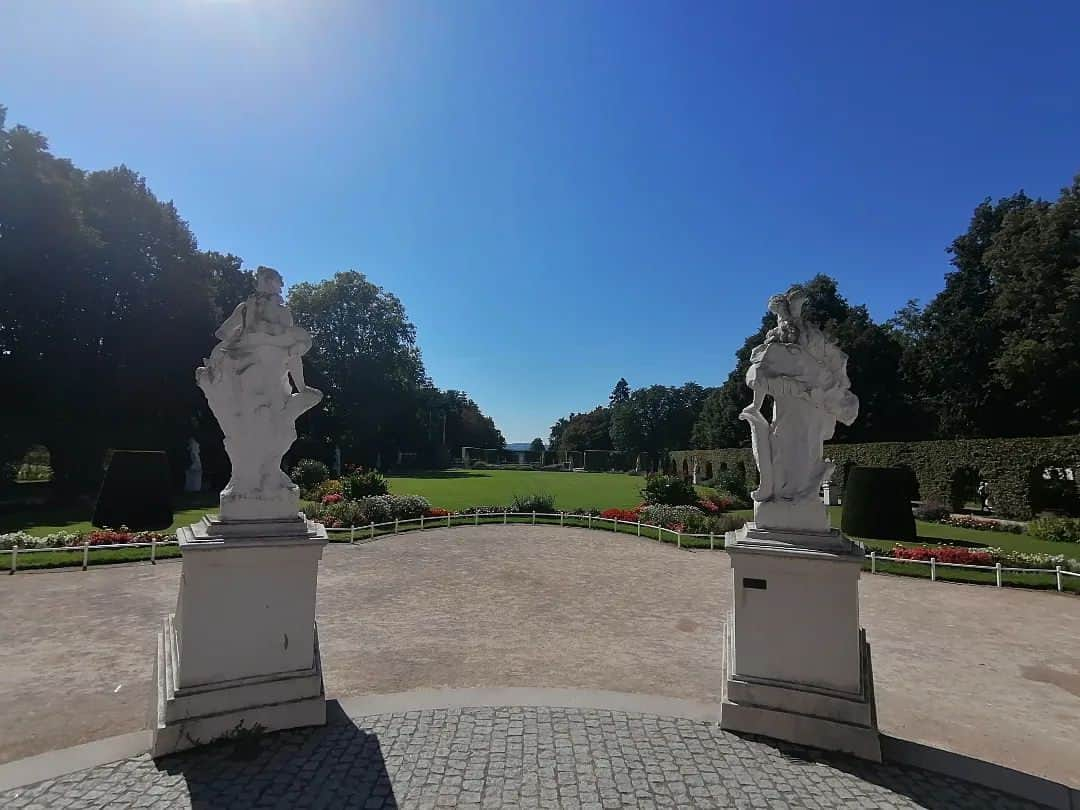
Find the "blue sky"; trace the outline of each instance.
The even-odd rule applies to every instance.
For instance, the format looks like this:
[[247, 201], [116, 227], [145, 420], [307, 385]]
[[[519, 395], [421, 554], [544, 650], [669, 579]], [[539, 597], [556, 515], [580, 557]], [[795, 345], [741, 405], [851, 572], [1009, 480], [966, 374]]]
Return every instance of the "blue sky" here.
[[556, 417], [602, 403], [620, 375], [633, 384], [721, 383], [743, 338], [756, 328], [768, 294], [823, 271], [838, 278], [843, 295], [883, 320], [910, 298], [928, 299], [940, 289], [948, 258], [943, 251], [981, 199], [1017, 191], [1051, 197], [1080, 170], [1080, 79], [1075, 36], [1080, 27], [1080, 2], [829, 3], [547, 2], [325, 2], [317, 0], [6, 1], [0, 5], [0, 103], [9, 106], [9, 119], [46, 132], [55, 152], [89, 169], [125, 163], [145, 175], [159, 197], [174, 200], [205, 248], [234, 252], [248, 263], [276, 266], [290, 282], [319, 279], [352, 267], [400, 296], [415, 324], [426, 365], [437, 385], [467, 390], [495, 420], [510, 442], [544, 436]]

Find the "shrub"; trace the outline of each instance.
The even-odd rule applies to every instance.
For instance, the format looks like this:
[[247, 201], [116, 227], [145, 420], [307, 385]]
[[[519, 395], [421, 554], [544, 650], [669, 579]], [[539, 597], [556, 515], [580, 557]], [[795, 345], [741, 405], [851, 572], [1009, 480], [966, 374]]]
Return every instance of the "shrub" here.
[[718, 470], [713, 479], [713, 484], [718, 491], [729, 493], [747, 506], [741, 505], [737, 508], [748, 508], [750, 499], [749, 490], [745, 468], [739, 464], [731, 468]]
[[719, 512], [726, 512], [738, 509], [750, 509], [752, 505], [748, 498], [743, 497], [731, 492], [723, 490], [718, 490], [709, 493], [702, 499], [709, 502], [715, 506]]
[[25, 532], [18, 531], [10, 533], [0, 534], [0, 550], [9, 550], [13, 548], [26, 549], [76, 546], [82, 543], [81, 536], [73, 533], [59, 532], [39, 537], [33, 536]]
[[173, 516], [171, 499], [172, 483], [168, 459], [165, 451], [144, 451], [114, 450], [111, 454], [91, 523], [98, 527], [115, 527], [123, 525], [137, 530], [167, 528], [172, 524]]
[[310, 518], [320, 521], [331, 528], [367, 525], [371, 523], [383, 523], [395, 520], [414, 519], [424, 515], [431, 507], [429, 502], [423, 497], [412, 495], [381, 495], [365, 497], [355, 500], [343, 500], [335, 503], [314, 505]]
[[330, 478], [330, 471], [326, 464], [315, 459], [306, 458], [298, 461], [289, 474], [292, 480], [306, 497], [320, 484]]
[[934, 500], [927, 500], [915, 508], [914, 515], [919, 520], [930, 522], [937, 522], [942, 520], [950, 515], [950, 509], [940, 501]]
[[919, 546], [911, 547], [897, 546], [892, 549], [891, 555], [895, 558], [928, 561], [934, 557], [937, 562], [976, 565], [993, 565], [995, 561], [992, 555], [986, 550], [974, 550], [960, 547], [946, 546]]
[[1028, 525], [1028, 533], [1039, 539], [1053, 542], [1072, 543], [1080, 543], [1080, 518], [1044, 517], [1031, 521]]
[[343, 481], [336, 479], [330, 479], [318, 484], [309, 494], [309, 500], [316, 500], [320, 501], [328, 495], [334, 494], [343, 495]]
[[647, 504], [681, 505], [690, 505], [698, 502], [698, 496], [694, 487], [691, 483], [677, 476], [661, 475], [654, 475], [647, 478], [645, 486], [640, 493]]
[[739, 528], [746, 522], [742, 519], [731, 515], [718, 514], [714, 515], [707, 514], [696, 507], [683, 505], [677, 506], [656, 504], [645, 506], [641, 511], [641, 520], [646, 523], [688, 533], [700, 534], [715, 533], [719, 534]]
[[321, 504], [328, 505], [338, 503], [344, 500], [344, 496], [340, 493], [331, 493], [324, 495], [321, 499]]
[[511, 512], [524, 512], [551, 513], [555, 512], [555, 496], [545, 493], [533, 493], [535, 494], [521, 496], [516, 494], [509, 508]]
[[845, 490], [842, 523], [842, 531], [850, 536], [868, 538], [912, 541], [916, 538], [915, 523], [910, 504], [912, 481], [910, 470], [903, 468], [855, 467], [850, 472]]
[[365, 472], [354, 472], [347, 476], [342, 483], [342, 493], [346, 499], [353, 500], [374, 496], [380, 496], [389, 494], [389, 487], [386, 477], [376, 470]]

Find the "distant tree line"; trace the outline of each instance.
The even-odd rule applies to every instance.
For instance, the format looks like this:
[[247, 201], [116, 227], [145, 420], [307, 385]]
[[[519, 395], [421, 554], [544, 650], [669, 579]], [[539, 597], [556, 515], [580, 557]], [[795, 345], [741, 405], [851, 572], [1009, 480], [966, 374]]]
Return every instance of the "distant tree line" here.
[[[6, 385], [0, 431], [0, 465], [10, 471], [32, 445], [46, 446], [59, 491], [91, 491], [100, 477], [108, 448], [167, 449], [178, 482], [188, 461], [187, 440], [194, 435], [201, 443], [204, 469], [213, 485], [229, 474], [220, 433], [192, 374], [214, 344], [213, 332], [232, 308], [253, 291], [253, 275], [236, 256], [198, 249], [196, 239], [172, 203], [158, 200], [140, 175], [125, 166], [89, 172], [51, 154], [44, 136], [23, 126], [6, 127], [6, 110], [0, 105], [0, 374]], [[326, 393], [325, 405], [300, 421], [298, 449], [330, 461], [337, 445], [346, 463], [392, 466], [402, 451], [418, 463], [441, 463], [463, 445], [502, 447], [505, 441], [494, 424], [464, 392], [438, 390], [425, 373], [413, 327], [396, 297], [351, 270], [319, 283], [294, 285], [287, 300], [299, 322], [314, 333], [310, 381]]]
[[[847, 303], [832, 278], [821, 274], [803, 283], [809, 294], [805, 315], [834, 337], [849, 356], [848, 373], [860, 403], [860, 417], [851, 427], [837, 425], [836, 442], [857, 442], [1061, 435], [1080, 431], [1080, 183], [1079, 176], [1053, 202], [1033, 199], [1022, 192], [996, 201], [984, 200], [975, 210], [968, 228], [947, 247], [953, 269], [946, 275], [944, 288], [926, 307], [912, 300], [885, 323], [874, 322], [865, 306]], [[560, 450], [606, 449], [652, 455], [674, 449], [740, 447], [749, 444], [749, 432], [737, 416], [752, 397], [744, 381], [753, 347], [761, 343], [774, 318], [764, 311], [760, 325], [736, 353], [736, 364], [720, 387], [709, 389], [690, 382], [678, 387], [653, 386], [631, 391], [625, 379], [619, 381], [606, 406], [559, 420], [551, 429], [549, 447]]]

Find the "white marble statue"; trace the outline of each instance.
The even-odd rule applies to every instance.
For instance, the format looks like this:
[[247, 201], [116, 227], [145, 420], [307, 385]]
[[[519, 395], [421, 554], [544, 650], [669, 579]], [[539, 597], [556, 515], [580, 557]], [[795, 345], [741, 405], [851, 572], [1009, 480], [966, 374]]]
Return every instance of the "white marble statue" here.
[[296, 325], [281, 298], [282, 278], [274, 269], [258, 267], [255, 293], [237, 307], [214, 335], [221, 341], [196, 371], [196, 379], [224, 433], [224, 444], [232, 465], [231, 479], [220, 496], [220, 518], [225, 521], [296, 519], [299, 502], [298, 489], [281, 469], [281, 458], [297, 438], [294, 420], [321, 401], [323, 393], [305, 384], [301, 357], [311, 348], [311, 334]]
[[189, 465], [185, 471], [185, 492], [200, 492], [202, 489], [202, 470], [200, 446], [197, 440], [193, 436], [188, 441]]
[[[801, 317], [807, 295], [797, 286], [785, 294], [772, 296], [767, 307], [777, 318], [777, 326], [768, 332], [764, 343], [754, 348], [745, 381], [754, 393], [753, 401], [739, 416], [750, 424], [753, 451], [759, 471], [760, 485], [752, 494], [755, 507], [755, 523], [759, 528], [819, 531], [829, 531], [828, 515], [818, 495], [822, 482], [832, 476], [833, 464], [823, 460], [823, 441], [832, 437], [837, 420], [849, 426], [858, 415], [858, 398], [852, 393], [846, 371], [847, 357], [821, 330]], [[771, 423], [760, 411], [767, 395], [773, 402]]]

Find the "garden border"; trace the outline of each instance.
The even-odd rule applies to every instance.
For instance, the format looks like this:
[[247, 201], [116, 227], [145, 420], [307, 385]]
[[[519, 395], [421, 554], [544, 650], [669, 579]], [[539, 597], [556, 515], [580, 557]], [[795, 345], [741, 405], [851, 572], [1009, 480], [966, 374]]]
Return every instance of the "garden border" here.
[[[824, 455], [838, 465], [832, 481], [843, 483], [849, 466], [906, 467], [913, 471], [922, 499], [951, 503], [954, 478], [963, 470], [976, 470], [981, 478], [988, 482], [995, 509], [1004, 517], [1026, 520], [1034, 515], [1030, 494], [1030, 477], [1033, 472], [1047, 467], [1080, 468], [1080, 434], [1051, 437], [999, 438], [840, 444], [825, 444]], [[714, 466], [714, 475], [723, 469], [743, 467], [748, 485], [756, 484], [756, 467], [750, 448], [676, 450], [669, 453], [670, 462], [676, 471], [690, 473], [696, 468], [703, 476], [706, 464]]]
[[[608, 531], [595, 523], [609, 523], [612, 531], [622, 534], [636, 534], [640, 538], [671, 544], [671, 540], [664, 540], [665, 533], [674, 537], [674, 544], [677, 549], [724, 551], [727, 535], [686, 533], [656, 525], [598, 516], [567, 513], [514, 512], [504, 510], [499, 512], [460, 514], [389, 521], [345, 528], [326, 528], [328, 536], [349, 534], [349, 538], [331, 541], [361, 545], [399, 534], [417, 531], [487, 525], [543, 525]], [[876, 575], [878, 563], [930, 565], [930, 581], [937, 581], [937, 568], [978, 569], [996, 573], [995, 582], [997, 587], [1024, 587], [1006, 583], [1002, 574], [1009, 573], [1054, 575], [1056, 580], [1056, 591], [1065, 592], [1063, 576], [1080, 578], [1080, 573], [1063, 570], [1060, 565], [1053, 569], [1020, 568], [997, 564], [993, 566], [937, 562], [935, 558], [920, 560], [878, 556], [876, 549], [869, 549], [862, 569]], [[86, 543], [77, 546], [24, 549], [13, 548], [7, 552], [10, 556], [9, 575], [17, 572], [17, 561], [19, 553], [62, 552], [83, 552], [82, 571], [88, 571], [90, 551], [151, 547], [150, 564], [156, 564], [156, 548], [178, 546], [176, 539], [158, 542], [99, 545], [95, 546]]]

